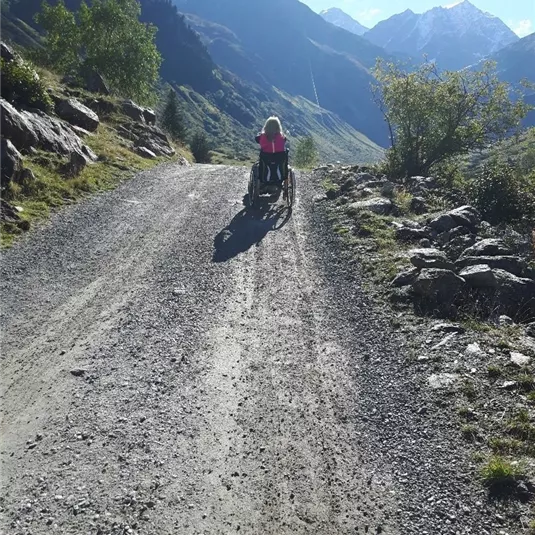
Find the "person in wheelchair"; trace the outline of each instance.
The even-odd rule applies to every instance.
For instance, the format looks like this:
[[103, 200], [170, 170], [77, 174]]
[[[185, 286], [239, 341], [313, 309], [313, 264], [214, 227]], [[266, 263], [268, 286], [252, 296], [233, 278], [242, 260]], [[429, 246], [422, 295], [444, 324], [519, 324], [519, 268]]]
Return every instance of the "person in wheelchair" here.
[[[264, 184], [276, 186], [280, 188], [287, 179], [288, 175], [288, 157], [287, 140], [283, 132], [281, 123], [278, 117], [272, 116], [267, 119], [262, 131], [257, 135], [255, 139], [260, 146], [259, 177]], [[286, 193], [282, 196], [285, 197]]]

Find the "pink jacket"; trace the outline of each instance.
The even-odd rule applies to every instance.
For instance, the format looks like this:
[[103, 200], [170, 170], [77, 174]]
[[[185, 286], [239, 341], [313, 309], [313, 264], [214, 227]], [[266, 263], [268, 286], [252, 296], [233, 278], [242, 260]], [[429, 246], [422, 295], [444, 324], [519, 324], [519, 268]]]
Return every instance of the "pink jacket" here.
[[273, 141], [269, 141], [266, 134], [261, 134], [255, 138], [260, 145], [262, 152], [269, 153], [273, 153], [284, 152], [286, 149], [286, 138], [280, 134], [276, 134]]

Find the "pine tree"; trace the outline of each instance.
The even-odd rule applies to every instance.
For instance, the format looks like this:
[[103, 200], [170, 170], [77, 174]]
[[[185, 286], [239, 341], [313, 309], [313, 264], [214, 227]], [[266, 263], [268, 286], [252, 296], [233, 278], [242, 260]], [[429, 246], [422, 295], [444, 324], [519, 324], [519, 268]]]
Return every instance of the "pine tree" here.
[[190, 144], [190, 148], [195, 159], [197, 163], [210, 163], [211, 159], [210, 146], [205, 133], [203, 132], [196, 132], [193, 137]]
[[174, 89], [170, 88], [168, 93], [165, 107], [162, 115], [161, 124], [162, 128], [176, 141], [183, 141], [186, 134], [186, 130], [177, 95]]

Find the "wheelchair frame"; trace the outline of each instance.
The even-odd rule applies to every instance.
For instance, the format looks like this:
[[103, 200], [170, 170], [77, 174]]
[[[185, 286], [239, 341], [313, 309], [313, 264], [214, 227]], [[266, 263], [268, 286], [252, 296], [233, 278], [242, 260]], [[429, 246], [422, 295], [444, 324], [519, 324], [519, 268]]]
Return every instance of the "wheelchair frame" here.
[[[253, 164], [250, 174], [248, 186], [248, 191], [249, 205], [252, 207], [257, 207], [259, 196], [262, 194], [261, 190], [262, 184], [267, 184], [260, 180], [260, 166], [262, 162], [262, 157], [265, 158], [265, 154], [261, 153], [259, 160]], [[286, 154], [286, 159], [284, 167], [286, 174], [279, 188], [284, 191], [288, 208], [291, 209], [295, 202], [296, 185], [295, 172], [289, 165], [288, 158], [289, 151], [287, 149]]]

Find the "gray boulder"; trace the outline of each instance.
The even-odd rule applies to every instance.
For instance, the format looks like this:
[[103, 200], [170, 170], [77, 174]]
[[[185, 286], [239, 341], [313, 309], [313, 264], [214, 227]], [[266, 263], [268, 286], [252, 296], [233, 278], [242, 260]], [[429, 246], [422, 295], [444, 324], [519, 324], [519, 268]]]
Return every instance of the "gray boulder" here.
[[95, 131], [99, 125], [99, 118], [97, 114], [87, 107], [75, 99], [71, 98], [60, 102], [56, 107], [56, 112], [58, 116], [72, 124], [82, 128], [88, 131]]
[[476, 243], [464, 251], [461, 256], [463, 258], [472, 256], [496, 256], [511, 255], [511, 251], [501, 239], [485, 239]]
[[481, 221], [481, 216], [477, 209], [468, 205], [466, 205], [447, 212], [456, 222], [460, 226], [472, 228], [477, 226]]
[[428, 212], [428, 207], [426, 201], [421, 197], [413, 197], [411, 200], [410, 204], [410, 208], [409, 208], [412, 213], [419, 215], [424, 214]]
[[444, 245], [448, 243], [452, 240], [460, 236], [470, 235], [470, 230], [463, 226], [459, 226], [454, 228], [447, 231], [443, 232], [437, 236], [436, 240], [440, 245]]
[[6, 62], [10, 62], [16, 58], [16, 56], [14, 52], [10, 46], [3, 42], [2, 41], [0, 45], [1, 49], [1, 58], [5, 60]]
[[465, 280], [449, 270], [443, 269], [422, 269], [412, 286], [413, 291], [416, 295], [425, 299], [444, 304], [448, 304], [454, 301], [456, 297], [465, 285]]
[[527, 264], [520, 258], [513, 256], [468, 256], [458, 259], [455, 266], [460, 269], [471, 266], [480, 264], [484, 264], [494, 269], [501, 269], [518, 276], [521, 276]]
[[448, 260], [443, 252], [437, 249], [429, 248], [423, 248], [421, 249], [412, 249], [409, 253], [410, 262], [416, 267], [421, 269], [426, 268], [433, 268], [449, 270], [453, 269], [453, 263]]
[[464, 268], [459, 274], [470, 286], [475, 287], [492, 288], [497, 287], [497, 282], [492, 270], [489, 266], [484, 264], [482, 265], [474, 265]]
[[156, 114], [153, 110], [148, 108], [144, 108], [143, 111], [143, 115], [146, 123], [150, 125], [155, 125], [156, 123]]
[[22, 156], [11, 142], [10, 140], [3, 138], [1, 140], [1, 174], [0, 189], [2, 190], [11, 182], [19, 182], [23, 169]]
[[407, 286], [413, 283], [418, 275], [419, 271], [416, 267], [405, 271], [401, 272], [392, 280], [391, 285], [394, 287], [400, 287]]
[[354, 178], [352, 177], [348, 177], [344, 182], [340, 188], [341, 192], [346, 192], [350, 191], [356, 186], [356, 182]]
[[32, 126], [31, 122], [8, 102], [4, 99], [0, 99], [1, 119], [1, 128], [2, 136], [11, 140], [13, 144], [23, 150], [38, 146], [38, 137]]
[[356, 175], [356, 180], [358, 184], [366, 182], [375, 181], [376, 177], [366, 172], [361, 172]]
[[401, 241], [418, 241], [424, 239], [429, 239], [430, 236], [428, 231], [424, 229], [418, 228], [407, 227], [403, 226], [404, 227], [397, 228], [395, 232], [396, 234], [396, 238]]
[[372, 199], [355, 202], [348, 205], [347, 210], [348, 215], [356, 215], [362, 211], [370, 211], [377, 214], [384, 215], [388, 215], [393, 209], [393, 204], [390, 200], [382, 198], [372, 198]]
[[144, 113], [144, 109], [136, 104], [131, 100], [124, 100], [121, 105], [122, 112], [127, 116], [137, 122], [144, 123], [145, 121]]
[[433, 229], [440, 233], [446, 232], [458, 226], [456, 222], [453, 217], [448, 214], [443, 214], [429, 222], [429, 226]]
[[70, 177], [74, 177], [78, 176], [88, 163], [86, 158], [78, 152], [73, 152], [70, 156], [69, 161], [64, 165], [62, 167], [61, 171], [64, 176]]

